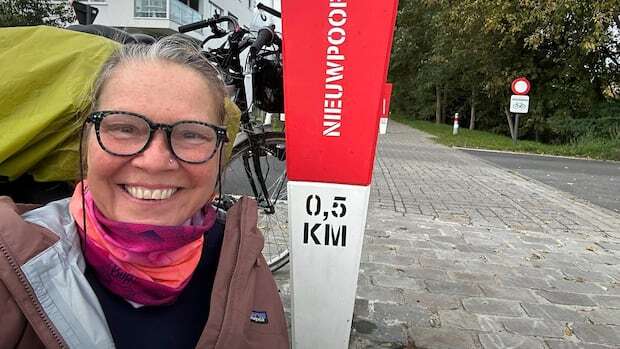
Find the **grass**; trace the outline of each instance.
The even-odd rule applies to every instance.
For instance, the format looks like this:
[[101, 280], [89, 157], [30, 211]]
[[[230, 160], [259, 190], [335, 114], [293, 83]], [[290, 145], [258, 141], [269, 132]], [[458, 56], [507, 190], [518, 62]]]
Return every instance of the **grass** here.
[[586, 139], [568, 144], [556, 145], [546, 144], [538, 142], [525, 140], [520, 140], [514, 146], [511, 138], [493, 133], [462, 128], [459, 129], [459, 134], [455, 136], [452, 133], [452, 125], [440, 125], [426, 121], [412, 120], [395, 114], [393, 118], [397, 121], [435, 136], [436, 142], [449, 146], [506, 151], [541, 154], [568, 156], [595, 159], [620, 161], [620, 139], [616, 140]]

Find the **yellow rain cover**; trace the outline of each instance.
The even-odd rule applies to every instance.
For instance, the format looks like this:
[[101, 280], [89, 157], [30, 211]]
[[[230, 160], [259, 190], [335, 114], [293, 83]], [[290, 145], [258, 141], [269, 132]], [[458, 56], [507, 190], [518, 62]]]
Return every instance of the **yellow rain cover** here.
[[0, 28], [0, 181], [13, 180], [25, 173], [30, 173], [38, 181], [59, 181], [76, 179], [79, 174], [78, 134], [81, 124], [79, 117], [88, 107], [88, 92], [102, 64], [119, 44], [103, 37], [51, 27], [39, 26], [37, 27]]

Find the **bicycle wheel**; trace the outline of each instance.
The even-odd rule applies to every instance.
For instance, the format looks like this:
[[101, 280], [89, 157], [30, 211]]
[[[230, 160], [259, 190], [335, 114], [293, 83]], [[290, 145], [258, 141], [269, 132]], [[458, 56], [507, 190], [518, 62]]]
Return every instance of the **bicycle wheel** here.
[[[263, 254], [269, 266], [271, 271], [275, 271], [287, 264], [289, 259], [288, 246], [288, 213], [287, 180], [285, 158], [285, 147], [284, 132], [271, 132], [253, 136], [260, 139], [260, 162], [265, 184], [269, 195], [265, 198], [260, 188], [254, 167], [251, 148], [248, 139], [234, 147], [231, 157], [224, 170], [222, 181], [224, 194], [236, 199], [242, 196], [248, 196], [256, 199], [259, 209], [258, 226], [265, 238], [265, 245], [263, 249]], [[273, 206], [273, 212], [269, 212], [267, 199]]]

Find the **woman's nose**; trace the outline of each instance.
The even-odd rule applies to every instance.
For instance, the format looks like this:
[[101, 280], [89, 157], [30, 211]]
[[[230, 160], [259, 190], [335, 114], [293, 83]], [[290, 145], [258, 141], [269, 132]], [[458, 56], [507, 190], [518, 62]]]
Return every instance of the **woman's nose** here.
[[134, 166], [142, 168], [149, 171], [158, 171], [174, 169], [178, 168], [179, 164], [175, 156], [169, 147], [165, 133], [161, 130], [157, 130], [152, 136], [152, 138], [146, 149], [142, 152], [133, 157], [132, 162]]

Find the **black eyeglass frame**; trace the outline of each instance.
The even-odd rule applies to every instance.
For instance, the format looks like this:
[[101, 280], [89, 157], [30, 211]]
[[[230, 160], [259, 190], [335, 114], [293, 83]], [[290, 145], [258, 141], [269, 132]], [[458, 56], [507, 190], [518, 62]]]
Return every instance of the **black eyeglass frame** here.
[[[186, 163], [195, 164], [200, 164], [205, 163], [211, 159], [222, 145], [228, 141], [226, 128], [205, 122], [190, 120], [182, 120], [171, 124], [155, 123], [143, 115], [131, 112], [121, 111], [107, 111], [97, 111], [93, 112], [87, 117], [85, 122], [94, 124], [97, 138], [99, 144], [102, 149], [112, 155], [127, 157], [134, 156], [146, 150], [153, 138], [153, 134], [159, 129], [165, 132], [166, 137], [169, 149], [175, 158]], [[136, 152], [131, 154], [118, 154], [106, 148], [101, 140], [100, 131], [100, 127], [101, 123], [105, 117], [113, 114], [130, 115], [135, 116], [145, 121], [149, 126], [149, 134], [147, 140], [142, 148]], [[179, 124], [187, 124], [187, 123], [203, 125], [212, 128], [216, 133], [216, 145], [213, 151], [208, 158], [202, 161], [190, 161], [180, 158], [176, 153], [172, 145], [171, 135], [174, 127]]]

